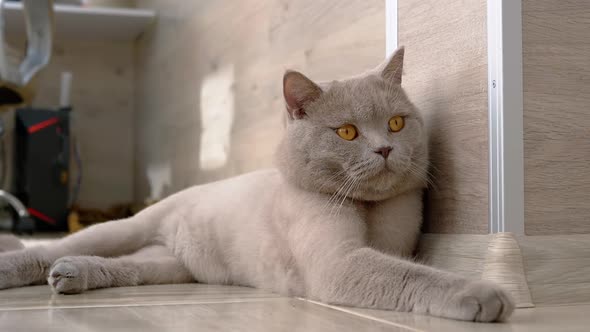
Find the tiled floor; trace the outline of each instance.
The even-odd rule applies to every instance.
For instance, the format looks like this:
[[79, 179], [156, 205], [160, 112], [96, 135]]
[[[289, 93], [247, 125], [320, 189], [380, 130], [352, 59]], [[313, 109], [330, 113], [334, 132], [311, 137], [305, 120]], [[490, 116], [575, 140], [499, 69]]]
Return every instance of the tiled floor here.
[[101, 289], [78, 295], [53, 295], [47, 286], [38, 286], [0, 291], [0, 331], [131, 331], [136, 330], [144, 332], [159, 331], [358, 331], [515, 331], [590, 331], [590, 305], [566, 307], [552, 307], [518, 310], [508, 324], [475, 324], [402, 313], [334, 307], [298, 299], [285, 298], [264, 291], [248, 288], [194, 284]]

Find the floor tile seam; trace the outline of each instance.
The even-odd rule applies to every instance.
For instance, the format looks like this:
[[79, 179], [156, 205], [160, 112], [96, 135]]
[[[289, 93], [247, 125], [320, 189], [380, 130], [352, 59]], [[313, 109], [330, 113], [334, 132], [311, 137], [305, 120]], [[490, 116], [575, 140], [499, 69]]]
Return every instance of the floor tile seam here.
[[426, 331], [402, 324], [390, 321], [362, 313], [349, 309], [343, 307], [335, 306], [316, 301], [303, 298], [297, 298], [297, 299], [327, 308], [345, 313], [351, 315], [362, 318], [378, 322], [384, 324], [389, 325], [408, 330], [414, 332], [426, 332]]
[[0, 312], [36, 310], [50, 310], [73, 309], [82, 309], [105, 308], [137, 307], [169, 306], [184, 305], [197, 305], [220, 304], [243, 303], [252, 303], [281, 300], [286, 298], [274, 297], [270, 297], [266, 298], [241, 299], [225, 300], [195, 301], [176, 301], [166, 302], [142, 303], [133, 304], [135, 303], [119, 304], [91, 304], [69, 305], [52, 305], [32, 306], [28, 306], [9, 308], [0, 308]]

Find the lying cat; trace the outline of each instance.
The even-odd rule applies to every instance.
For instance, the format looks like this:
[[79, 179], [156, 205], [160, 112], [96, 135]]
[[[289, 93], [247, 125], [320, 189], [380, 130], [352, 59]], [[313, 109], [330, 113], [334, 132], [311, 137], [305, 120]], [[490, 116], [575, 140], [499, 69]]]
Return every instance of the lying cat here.
[[508, 318], [514, 307], [507, 293], [492, 283], [468, 279], [403, 259], [414, 253], [422, 218], [422, 192], [427, 180], [427, 139], [422, 117], [408, 99], [401, 86], [404, 50], [400, 47], [388, 61], [378, 68], [361, 76], [317, 85], [299, 72], [289, 71], [284, 75], [283, 86], [288, 118], [286, 133], [277, 151], [277, 169], [264, 170], [188, 189], [174, 195], [130, 218], [96, 225], [46, 246], [0, 253], [0, 289], [29, 285], [47, 280], [55, 292], [69, 294], [97, 288], [154, 284], [194, 282], [251, 286], [339, 305], [415, 312], [463, 320], [489, 322]]

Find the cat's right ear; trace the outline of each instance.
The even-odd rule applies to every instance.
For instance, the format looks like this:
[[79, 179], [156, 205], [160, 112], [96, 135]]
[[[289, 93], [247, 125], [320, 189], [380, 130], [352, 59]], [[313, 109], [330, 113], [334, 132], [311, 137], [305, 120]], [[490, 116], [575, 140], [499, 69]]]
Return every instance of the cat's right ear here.
[[388, 60], [385, 66], [382, 70], [381, 75], [385, 80], [395, 84], [401, 84], [402, 80], [402, 76], [404, 55], [404, 47], [400, 46]]
[[321, 96], [322, 92], [320, 87], [304, 75], [296, 71], [288, 71], [284, 74], [283, 81], [283, 92], [290, 119], [302, 119], [305, 115], [305, 106], [314, 101]]

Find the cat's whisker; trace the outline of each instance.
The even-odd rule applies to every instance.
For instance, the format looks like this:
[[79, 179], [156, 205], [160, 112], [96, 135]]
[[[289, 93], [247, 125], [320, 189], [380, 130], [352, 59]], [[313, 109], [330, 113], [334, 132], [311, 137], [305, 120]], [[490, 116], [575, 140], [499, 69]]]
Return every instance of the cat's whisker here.
[[340, 194], [352, 179], [347, 175], [345, 175], [345, 179], [344, 181], [337, 191], [333, 194], [332, 194], [330, 198], [326, 203], [323, 209], [324, 210], [328, 208], [332, 203], [335, 203], [338, 198]]
[[416, 177], [422, 181], [429, 188], [437, 189], [436, 185], [432, 179], [430, 174], [427, 169], [423, 169], [417, 164], [413, 162], [411, 162], [410, 166], [408, 169], [409, 172]]
[[351, 180], [347, 187], [346, 191], [342, 197], [341, 198], [339, 204], [337, 202], [336, 207], [337, 205], [336, 215], [338, 215], [344, 203], [350, 194], [354, 192], [358, 187], [357, 185], [360, 181], [362, 179], [356, 176], [350, 176]]
[[343, 177], [345, 172], [348, 171], [345, 169], [343, 169], [335, 173], [327, 179], [324, 182], [318, 189], [318, 193], [319, 192], [327, 186], [331, 184], [339, 177]]
[[348, 189], [342, 198], [339, 205], [338, 206], [335, 216], [338, 216], [343, 205], [350, 192], [354, 189], [352, 188], [356, 188], [356, 184], [358, 183], [360, 179], [358, 178], [352, 178], [353, 180], [349, 186]]
[[[334, 214], [337, 215], [341, 209], [344, 203], [350, 194], [357, 190], [359, 186], [358, 184], [362, 178], [362, 176], [358, 176], [365, 173], [364, 168], [372, 163], [373, 161], [369, 159], [365, 159], [361, 161], [352, 165], [343, 171], [348, 173], [344, 175], [344, 181], [332, 195], [325, 205], [324, 210], [329, 206], [332, 205], [330, 211], [330, 216]], [[334, 213], [335, 208], [336, 212]]]
[[[359, 190], [360, 189], [363, 182], [363, 179], [362, 178], [358, 178], [357, 182], [354, 189], [353, 189], [352, 193], [353, 193]], [[352, 198], [350, 199], [354, 201], [355, 199], [354, 197], [350, 197]]]
[[354, 166], [349, 173], [354, 177], [363, 177], [365, 176], [367, 172], [366, 167], [373, 163], [373, 160], [369, 159], [365, 159], [365, 160], [354, 165]]
[[353, 179], [349, 178], [346, 182], [341, 188], [342, 189], [338, 191], [338, 194], [334, 196], [334, 199], [329, 203], [331, 203], [330, 212], [330, 216], [335, 216], [338, 214], [333, 212], [335, 208], [337, 213], [338, 212], [338, 208], [337, 207], [339, 203], [338, 203], [341, 197], [343, 197], [343, 199], [346, 199], [346, 195], [340, 195], [340, 192], [345, 192], [343, 191], [348, 190], [344, 188], [348, 188], [353, 181]]
[[430, 179], [434, 178], [434, 176], [430, 170], [429, 171], [429, 166], [431, 165], [426, 165], [426, 167], [423, 167], [418, 164], [414, 162], [412, 162], [412, 166], [416, 169], [420, 170], [422, 172]]
[[[342, 198], [342, 203], [344, 202], [349, 193], [355, 181], [358, 176], [354, 175], [359, 173], [359, 170], [362, 174], [362, 169], [371, 163], [372, 161], [366, 159], [351, 166], [347, 169], [342, 170], [346, 172], [350, 174], [344, 174], [344, 182], [340, 185], [338, 189], [330, 198], [326, 204], [326, 207], [334, 203], [338, 204]], [[341, 194], [347, 191], [344, 195]]]
[[360, 170], [361, 170], [370, 164], [370, 160], [364, 160], [360, 162], [355, 164], [350, 168], [349, 172], [350, 174], [354, 174]]
[[[350, 190], [354, 184], [356, 180], [354, 177], [350, 177], [349, 175], [349, 180], [339, 195], [339, 196], [335, 202], [334, 202], [336, 207], [344, 202]], [[337, 210], [338, 212], [338, 207]]]

